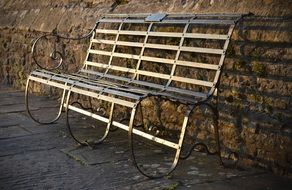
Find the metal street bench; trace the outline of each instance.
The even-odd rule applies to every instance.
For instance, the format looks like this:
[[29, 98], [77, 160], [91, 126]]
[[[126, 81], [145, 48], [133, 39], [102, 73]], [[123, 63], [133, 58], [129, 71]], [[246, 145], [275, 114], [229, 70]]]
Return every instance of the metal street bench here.
[[[182, 156], [181, 151], [187, 126], [189, 122], [189, 117], [195, 108], [202, 105], [208, 106], [213, 111], [214, 129], [214, 135], [217, 146], [216, 151], [212, 154], [217, 154], [222, 164], [219, 139], [217, 101], [215, 97], [215, 105], [212, 104], [212, 98], [216, 96], [223, 65], [230, 39], [236, 24], [243, 15], [239, 14], [137, 14], [130, 15], [125, 14], [105, 15], [100, 18], [92, 30], [86, 35], [80, 38], [68, 38], [54, 33], [41, 36], [34, 42], [32, 50], [33, 57], [36, 56], [35, 48], [41, 39], [53, 36], [59, 39], [65, 39], [78, 40], [86, 38], [91, 38], [83, 66], [77, 73], [65, 74], [58, 71], [62, 66], [64, 57], [60, 51], [54, 50], [51, 55], [52, 59], [61, 58], [59, 63], [54, 69], [44, 69], [34, 57], [35, 63], [41, 68], [34, 71], [28, 76], [25, 94], [28, 114], [37, 122], [43, 123], [32, 116], [28, 103], [28, 89], [31, 81], [62, 89], [63, 93], [58, 116], [47, 124], [56, 121], [62, 113], [62, 109], [66, 109], [67, 117], [67, 124], [70, 130], [68, 111], [75, 111], [101, 121], [107, 123], [106, 131], [98, 143], [102, 142], [107, 136], [112, 126], [127, 130], [134, 164], [142, 174], [151, 177], [159, 177], [170, 174], [176, 167], [180, 158], [185, 158], [189, 155]], [[136, 114], [138, 108], [142, 109], [141, 102], [148, 97], [153, 97], [179, 103], [187, 106], [187, 110], [183, 119], [178, 142], [172, 142], [154, 134], [135, 127], [134, 122]], [[133, 146], [133, 135], [139, 136], [174, 149], [175, 153], [171, 167], [164, 173], [147, 174], [136, 162]], [[103, 116], [78, 107], [70, 103], [71, 94], [78, 94], [111, 103], [110, 113], [108, 117]], [[132, 110], [127, 124], [114, 120], [115, 105], [124, 106]], [[86, 145], [87, 143], [81, 141], [69, 130], [74, 139], [81, 144]]]

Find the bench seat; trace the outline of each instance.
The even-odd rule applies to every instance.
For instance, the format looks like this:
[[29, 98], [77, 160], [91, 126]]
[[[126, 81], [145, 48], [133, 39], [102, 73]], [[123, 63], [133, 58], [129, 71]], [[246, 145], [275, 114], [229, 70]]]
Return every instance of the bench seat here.
[[[63, 84], [62, 89], [66, 86], [68, 88], [73, 85], [72, 89], [82, 89], [91, 90], [97, 93], [102, 94], [106, 96], [106, 94], [120, 96], [120, 98], [128, 98], [133, 100], [134, 102], [142, 98], [152, 96], [160, 96], [170, 100], [177, 101], [183, 104], [194, 104], [207, 98], [207, 94], [196, 92], [189, 90], [185, 90], [173, 87], [166, 87], [152, 83], [148, 83], [135, 80], [131, 80], [125, 77], [118, 77], [111, 75], [104, 75], [101, 73], [96, 72], [92, 73], [95, 76], [88, 75], [87, 76], [88, 72], [83, 73], [81, 72], [73, 74], [56, 73], [46, 70], [36, 70], [31, 73], [30, 78], [32, 80], [39, 81], [40, 83], [40, 78], [44, 79], [44, 83], [47, 83], [48, 79], [51, 83], [54, 82], [58, 83], [54, 86], [57, 87]], [[156, 90], [152, 89], [146, 89], [150, 87], [148, 86], [156, 87]], [[109, 81], [109, 79], [117, 79], [114, 81]], [[137, 87], [138, 84], [143, 86], [141, 87]], [[87, 93], [83, 91], [85, 96]], [[81, 91], [79, 93], [83, 94]]]

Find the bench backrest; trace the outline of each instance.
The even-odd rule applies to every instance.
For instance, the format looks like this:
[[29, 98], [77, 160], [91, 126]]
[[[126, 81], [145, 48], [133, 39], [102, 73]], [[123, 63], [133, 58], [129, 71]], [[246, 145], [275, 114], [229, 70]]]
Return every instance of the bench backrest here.
[[166, 91], [171, 91], [182, 94], [201, 96], [205, 98], [214, 94], [217, 87], [229, 42], [236, 23], [241, 15], [176, 15], [170, 14], [166, 15], [162, 14], [141, 14], [139, 15], [106, 15], [98, 20], [96, 29], [91, 39], [90, 44], [84, 65], [81, 72], [94, 75], [100, 77], [105, 77], [111, 80], [120, 80], [126, 83], [147, 86], [148, 88]]

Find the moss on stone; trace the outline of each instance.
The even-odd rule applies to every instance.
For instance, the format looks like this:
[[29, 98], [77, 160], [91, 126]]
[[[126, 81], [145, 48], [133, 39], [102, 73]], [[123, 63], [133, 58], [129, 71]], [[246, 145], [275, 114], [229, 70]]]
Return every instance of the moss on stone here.
[[265, 106], [266, 110], [268, 113], [272, 113], [273, 111], [273, 107], [270, 105], [266, 104]]
[[121, 5], [129, 3], [129, 1], [127, 0], [117, 0], [114, 2], [118, 5]]
[[285, 119], [282, 118], [284, 118], [283, 114], [280, 112], [279, 111], [276, 115], [276, 119], [281, 122]]
[[261, 97], [259, 94], [255, 93], [251, 95], [251, 100], [255, 101], [256, 102], [260, 102], [262, 98]]
[[246, 64], [246, 62], [242, 60], [238, 61], [240, 62], [235, 62], [234, 66], [233, 64], [233, 69], [235, 70], [239, 70], [243, 69]]
[[255, 48], [257, 49], [254, 49], [252, 53], [254, 61], [255, 60], [260, 60], [261, 56], [262, 58], [262, 53], [260, 48]]
[[225, 100], [230, 103], [232, 103], [234, 99], [232, 95], [230, 95], [226, 97]]
[[267, 72], [266, 74], [266, 66], [262, 64], [256, 63], [254, 65], [253, 63], [252, 70], [256, 75], [261, 76], [261, 77], [266, 76]]
[[248, 62], [242, 59], [241, 59], [237, 62], [235, 62], [233, 66], [233, 70], [241, 71], [239, 70], [246, 71], [251, 71], [252, 69], [248, 63], [246, 63]]
[[163, 188], [163, 190], [172, 190], [176, 189], [179, 184], [180, 183], [174, 183], [168, 186]]
[[236, 54], [234, 53], [236, 53], [234, 48], [232, 44], [230, 44], [226, 52], [227, 57], [228, 56], [232, 56]]

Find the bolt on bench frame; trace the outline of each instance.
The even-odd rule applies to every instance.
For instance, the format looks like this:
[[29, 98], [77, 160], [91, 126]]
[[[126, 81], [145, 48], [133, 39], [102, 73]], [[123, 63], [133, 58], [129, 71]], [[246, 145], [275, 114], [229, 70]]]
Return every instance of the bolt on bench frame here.
[[[67, 121], [67, 125], [72, 136], [75, 140], [81, 144], [86, 145], [78, 140], [72, 132], [69, 123], [68, 110], [75, 111], [101, 121], [107, 123], [107, 127], [103, 137], [96, 143], [100, 143], [108, 136], [111, 125], [128, 131], [129, 140], [133, 161], [138, 170], [144, 175], [150, 178], [162, 177], [171, 173], [176, 167], [180, 158], [185, 159], [189, 156], [194, 147], [199, 145], [203, 146], [208, 150], [206, 145], [197, 142], [188, 153], [185, 157], [181, 155], [181, 150], [183, 143], [186, 129], [188, 125], [190, 115], [196, 107], [204, 105], [210, 108], [213, 113], [214, 130], [214, 134], [217, 146], [217, 151], [212, 153], [218, 155], [220, 163], [223, 164], [221, 157], [221, 152], [219, 138], [217, 100], [214, 106], [211, 102], [212, 97], [216, 96], [223, 65], [230, 39], [236, 24], [245, 14], [130, 14], [116, 14], [114, 15], [105, 15], [100, 18], [92, 30], [85, 36], [78, 38], [73, 38], [61, 36], [56, 33], [46, 34], [36, 39], [32, 47], [32, 51], [34, 62], [41, 68], [34, 71], [28, 76], [25, 94], [25, 100], [28, 113], [31, 118], [38, 123], [47, 124], [57, 121], [62, 113], [62, 109], [66, 109]], [[134, 121], [138, 107], [142, 108], [140, 104], [142, 100], [152, 96], [159, 98], [177, 102], [189, 106], [185, 114], [178, 142], [175, 143], [134, 128]], [[36, 52], [35, 48], [40, 40], [49, 36], [53, 36], [59, 39], [79, 40], [81, 39], [90, 38], [90, 41], [83, 67], [76, 73], [70, 74], [62, 74], [58, 72], [52, 72], [62, 67], [64, 55], [55, 49], [50, 56], [53, 59], [61, 58], [57, 67], [50, 70], [44, 68], [35, 60]], [[176, 150], [172, 165], [166, 173], [162, 174], [151, 175], [143, 172], [136, 162], [135, 155], [133, 148], [133, 133], [137, 135], [172, 148]], [[63, 91], [59, 112], [56, 118], [49, 122], [44, 123], [33, 117], [29, 109], [28, 102], [28, 89], [31, 81], [34, 81], [64, 90]], [[110, 113], [108, 118], [77, 107], [70, 103], [70, 98], [72, 93], [76, 93], [100, 100], [111, 102], [111, 106]], [[175, 75], [177, 66], [182, 66], [207, 70], [215, 71], [215, 76], [212, 81], [208, 81], [190, 78]], [[216, 64], [203, 63], [179, 60], [181, 52], [187, 52], [211, 55], [212, 54], [219, 55], [221, 60]], [[203, 33], [192, 33], [187, 31], [192, 24], [199, 25], [223, 25], [228, 27], [228, 32], [225, 34]], [[222, 49], [196, 47], [184, 46], [185, 39], [219, 40], [225, 42]], [[115, 105], [125, 106], [132, 109], [128, 125], [113, 120], [113, 114], [115, 109]], [[141, 69], [142, 61], [152, 62], [171, 65], [171, 70], [169, 74], [148, 71]], [[144, 55], [145, 49], [169, 50], [174, 52], [174, 59], [164, 58]], [[174, 82], [178, 82], [210, 88], [208, 93], [199, 92], [191, 90], [170, 86]], [[179, 39], [179, 45], [172, 45], [149, 43], [148, 37], [157, 37], [174, 38]], [[137, 60], [136, 68], [132, 68], [117, 66], [112, 64], [113, 58], [122, 58]], [[175, 27], [178, 25], [184, 25], [182, 32], [164, 32], [151, 30], [158, 24], [166, 24]], [[133, 47], [140, 48], [140, 54], [121, 53], [116, 51], [117, 46]], [[147, 31], [139, 31], [123, 29], [124, 23], [131, 24], [142, 24], [147, 26]], [[118, 39], [121, 35], [145, 37], [143, 42], [122, 41]], [[168, 81], [164, 84], [159, 84], [141, 80], [141, 76], [148, 76]], [[91, 55], [106, 56], [110, 57], [108, 63], [101, 63], [90, 60]], [[118, 23], [118, 30], [99, 28], [100, 23]], [[93, 48], [95, 44], [103, 44], [112, 45], [112, 51], [106, 51]], [[106, 34], [115, 35], [115, 40], [101, 39], [96, 39], [97, 34]], [[108, 73], [112, 70], [132, 74], [132, 78]], [[105, 72], [98, 72], [93, 68], [103, 68]]]

